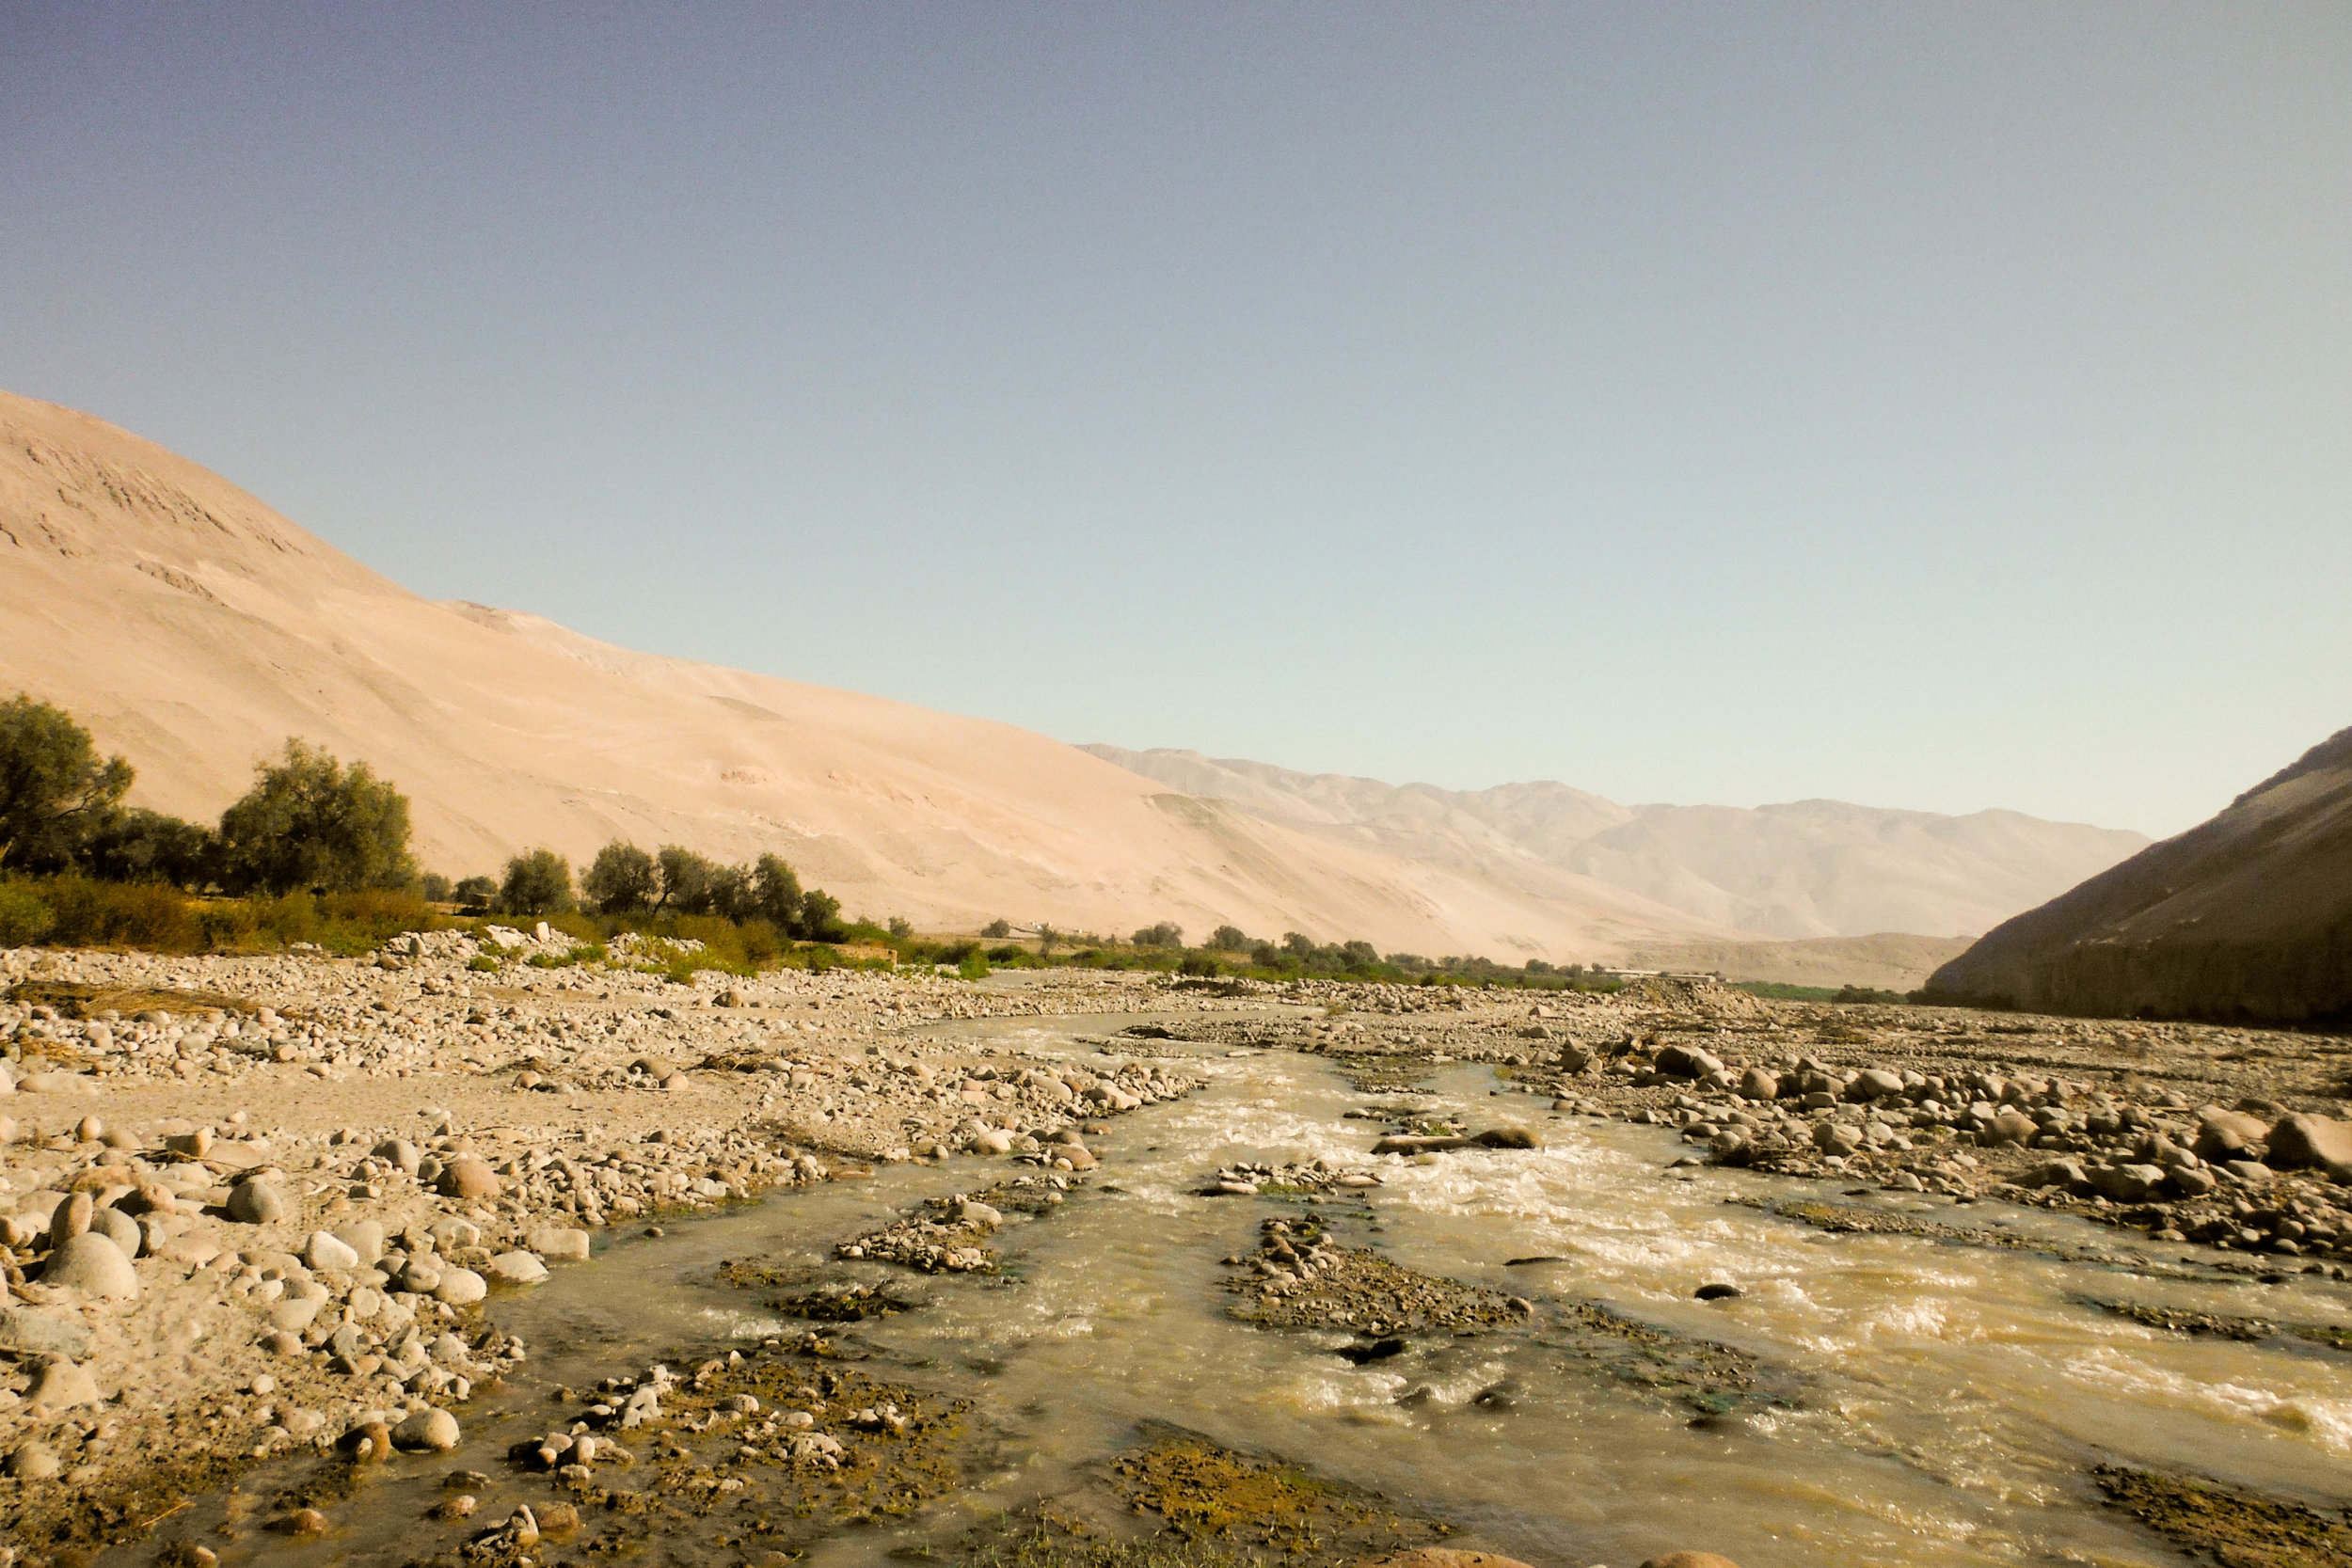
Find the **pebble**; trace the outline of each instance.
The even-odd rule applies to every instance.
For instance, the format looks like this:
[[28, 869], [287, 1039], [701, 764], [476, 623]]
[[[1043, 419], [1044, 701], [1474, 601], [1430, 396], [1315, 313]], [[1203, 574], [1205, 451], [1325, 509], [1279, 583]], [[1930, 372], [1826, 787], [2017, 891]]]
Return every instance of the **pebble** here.
[[21, 1481], [36, 1481], [51, 1479], [59, 1473], [62, 1466], [56, 1455], [49, 1447], [38, 1441], [27, 1441], [17, 1448], [8, 1457], [5, 1467], [8, 1475]]
[[357, 1267], [372, 1267], [383, 1257], [386, 1242], [385, 1228], [381, 1221], [362, 1220], [337, 1227], [332, 1233], [334, 1238], [352, 1250], [357, 1256]]
[[83, 1367], [56, 1356], [43, 1366], [26, 1401], [28, 1407], [36, 1411], [56, 1411], [96, 1405], [102, 1402], [102, 1396], [90, 1372]]
[[126, 1258], [136, 1258], [144, 1247], [144, 1240], [139, 1224], [133, 1216], [116, 1208], [101, 1207], [92, 1214], [89, 1233], [103, 1235], [121, 1249]]
[[345, 1436], [344, 1445], [358, 1463], [378, 1464], [389, 1461], [393, 1447], [391, 1429], [382, 1420], [366, 1420], [355, 1426]]
[[585, 1261], [590, 1258], [591, 1237], [586, 1229], [563, 1227], [538, 1227], [528, 1230], [523, 1239], [523, 1246], [545, 1260]]
[[313, 1232], [306, 1245], [303, 1256], [308, 1266], [317, 1271], [349, 1272], [359, 1268], [360, 1256], [357, 1248], [328, 1232], [323, 1230]]
[[437, 1182], [437, 1190], [443, 1195], [465, 1202], [497, 1197], [501, 1190], [500, 1180], [485, 1161], [474, 1156], [459, 1155], [444, 1166]]
[[490, 1266], [492, 1272], [503, 1284], [529, 1285], [544, 1281], [549, 1274], [540, 1257], [528, 1250], [516, 1250], [499, 1254], [492, 1259]]
[[95, 1215], [95, 1202], [89, 1193], [78, 1192], [70, 1195], [53, 1212], [48, 1230], [48, 1243], [54, 1248], [88, 1230]]
[[272, 1224], [284, 1218], [287, 1211], [285, 1200], [275, 1185], [264, 1180], [257, 1178], [239, 1182], [231, 1192], [226, 1207], [231, 1218], [245, 1224], [257, 1225]]
[[480, 1274], [469, 1269], [453, 1268], [443, 1274], [437, 1288], [432, 1292], [436, 1298], [453, 1307], [468, 1307], [480, 1303], [487, 1294], [487, 1284]]

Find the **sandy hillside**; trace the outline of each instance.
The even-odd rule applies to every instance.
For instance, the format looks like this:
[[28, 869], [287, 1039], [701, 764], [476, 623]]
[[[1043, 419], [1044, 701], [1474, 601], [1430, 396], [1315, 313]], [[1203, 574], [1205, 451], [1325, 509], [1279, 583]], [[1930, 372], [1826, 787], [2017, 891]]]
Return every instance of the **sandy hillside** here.
[[1752, 938], [1797, 941], [1907, 931], [1947, 937], [1979, 933], [2115, 863], [2150, 843], [2137, 832], [2048, 821], [2004, 810], [1952, 816], [1811, 800], [1758, 807], [1624, 805], [1560, 784], [1537, 781], [1468, 792], [1318, 774], [1173, 750], [1134, 751], [1096, 744], [1089, 752], [1173, 787], [1233, 802], [1264, 818], [1336, 842], [1375, 845], [1400, 857], [1438, 863], [1545, 896], [1565, 879], [1589, 879]]
[[2352, 730], [2346, 728], [2198, 828], [2153, 847], [2077, 888], [2000, 927], [1935, 974], [1930, 988], [1939, 995], [2051, 1011], [2128, 1016], [2187, 1017], [2297, 1024], [2352, 1018]]
[[1537, 882], [1317, 836], [1222, 801], [1187, 797], [1051, 738], [993, 722], [603, 644], [531, 615], [428, 601], [367, 569], [207, 470], [90, 416], [0, 393], [0, 689], [23, 689], [72, 709], [139, 768], [138, 802], [208, 820], [246, 785], [252, 762], [295, 734], [374, 765], [413, 798], [421, 860], [451, 874], [493, 870], [516, 847], [546, 843], [580, 861], [611, 836], [685, 844], [730, 859], [775, 849], [858, 912], [963, 930], [994, 917], [1113, 931], [1168, 917], [1198, 935], [1227, 920], [1261, 936], [1295, 928], [1326, 941], [1360, 936], [1384, 948], [1590, 960], [1631, 941], [1733, 934], [1590, 879], [1564, 873]]

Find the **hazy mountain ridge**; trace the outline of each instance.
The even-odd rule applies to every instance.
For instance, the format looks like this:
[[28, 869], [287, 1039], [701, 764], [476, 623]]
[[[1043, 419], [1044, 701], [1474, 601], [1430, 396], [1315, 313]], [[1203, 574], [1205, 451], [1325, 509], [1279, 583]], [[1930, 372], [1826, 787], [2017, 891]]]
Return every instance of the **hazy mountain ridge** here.
[[1533, 782], [1468, 792], [1298, 771], [1179, 750], [1136, 751], [1096, 743], [1086, 750], [1168, 785], [1231, 800], [1270, 819], [1333, 839], [1376, 843], [1387, 851], [1502, 879], [1537, 895], [1563, 873], [1601, 882], [1715, 926], [1781, 942], [1903, 932], [1940, 936], [1975, 934], [2112, 864], [2150, 843], [2138, 832], [2045, 821], [2010, 811], [1987, 811], [1958, 816], [1815, 800], [1757, 808], [1621, 804], [1559, 783]]
[[2199, 827], [2158, 844], [2060, 896], [2001, 926], [1933, 975], [1929, 988], [1942, 997], [2055, 1011], [2296, 1023], [2352, 1021], [2352, 727], [2330, 736]]

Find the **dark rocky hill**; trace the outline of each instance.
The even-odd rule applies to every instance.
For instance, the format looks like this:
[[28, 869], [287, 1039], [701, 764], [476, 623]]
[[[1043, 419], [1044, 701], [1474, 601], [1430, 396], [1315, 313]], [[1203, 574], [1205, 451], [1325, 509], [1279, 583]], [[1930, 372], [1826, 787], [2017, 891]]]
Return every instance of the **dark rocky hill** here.
[[2352, 728], [2338, 733], [2196, 829], [2150, 847], [2038, 909], [2002, 924], [1932, 976], [1927, 989], [1931, 999], [2085, 1014], [2196, 1018], [2287, 1024], [2352, 1022]]

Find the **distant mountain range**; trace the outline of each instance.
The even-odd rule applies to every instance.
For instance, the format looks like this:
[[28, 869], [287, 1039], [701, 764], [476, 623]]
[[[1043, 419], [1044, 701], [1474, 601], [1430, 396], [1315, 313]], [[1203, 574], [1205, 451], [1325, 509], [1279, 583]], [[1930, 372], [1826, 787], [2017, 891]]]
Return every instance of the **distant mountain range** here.
[[2268, 1023], [2352, 1025], [2352, 728], [2341, 731], [2195, 829], [2150, 847], [2060, 896], [2002, 924], [1932, 976], [1929, 990], [1947, 1000], [2109, 1016], [2183, 1017]]
[[2151, 843], [2135, 832], [2047, 821], [1998, 809], [1957, 816], [1817, 800], [1757, 807], [1626, 805], [1557, 783], [1515, 784], [1467, 792], [1296, 770], [1176, 750], [1134, 751], [1097, 743], [1085, 750], [1174, 789], [1232, 803], [1295, 831], [1450, 868], [1546, 898], [1572, 880], [1602, 883], [1708, 925], [1759, 939], [1802, 940], [1896, 932], [1942, 937], [1975, 935], [2118, 863]]

